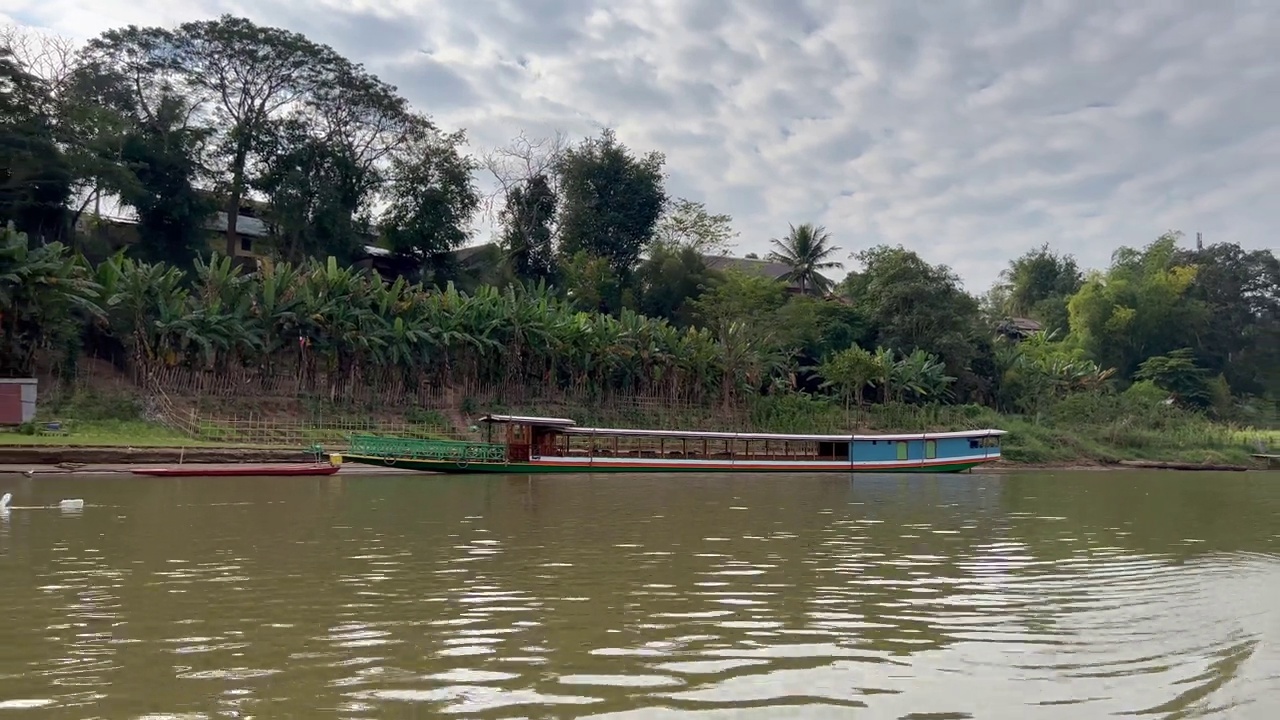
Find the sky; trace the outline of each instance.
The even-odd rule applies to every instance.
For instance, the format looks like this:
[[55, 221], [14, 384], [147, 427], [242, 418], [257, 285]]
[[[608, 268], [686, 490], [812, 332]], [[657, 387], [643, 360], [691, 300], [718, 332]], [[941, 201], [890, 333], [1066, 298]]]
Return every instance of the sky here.
[[1270, 0], [1036, 0], [380, 0], [0, 0], [0, 19], [81, 39], [122, 24], [165, 25], [231, 13], [303, 33], [366, 65], [447, 129], [465, 128], [473, 153], [504, 144], [521, 132], [539, 138], [560, 130], [577, 139], [611, 126], [634, 151], [660, 150], [667, 157], [668, 191], [733, 216], [739, 253], [769, 251], [770, 242], [803, 221], [823, 224], [846, 255], [879, 244], [901, 244], [955, 270], [974, 293], [987, 289], [1010, 259], [1046, 242], [1090, 267], [1105, 267], [1117, 245], [1142, 246], [1169, 230], [1245, 247], [1278, 249], [1280, 169], [1280, 4]]

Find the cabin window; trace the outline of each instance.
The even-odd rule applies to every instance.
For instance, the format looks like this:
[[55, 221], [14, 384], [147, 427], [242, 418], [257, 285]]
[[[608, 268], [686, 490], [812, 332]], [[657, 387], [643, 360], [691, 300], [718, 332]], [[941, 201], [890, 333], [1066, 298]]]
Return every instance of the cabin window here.
[[979, 449], [983, 447], [982, 441], [978, 439], [969, 439], [969, 449]]
[[847, 459], [849, 454], [849, 443], [829, 442], [819, 442], [819, 456], [823, 459], [836, 459], [840, 460]]
[[897, 447], [897, 460], [904, 461], [908, 459], [908, 443], [905, 441], [899, 441], [896, 443]]
[[592, 438], [584, 435], [574, 435], [569, 438], [567, 452], [568, 456], [583, 457], [591, 456]]
[[937, 441], [932, 439], [926, 440], [925, 447], [925, 455], [926, 459], [937, 459]]
[[245, 236], [240, 236], [240, 250], [247, 252], [252, 252], [252, 238]]

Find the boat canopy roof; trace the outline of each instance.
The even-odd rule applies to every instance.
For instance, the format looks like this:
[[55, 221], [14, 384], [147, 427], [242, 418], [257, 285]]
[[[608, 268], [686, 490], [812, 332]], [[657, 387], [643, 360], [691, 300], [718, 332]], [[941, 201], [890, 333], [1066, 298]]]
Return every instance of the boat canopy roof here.
[[526, 424], [531, 426], [557, 428], [566, 434], [579, 435], [659, 437], [682, 438], [830, 442], [873, 441], [890, 441], [998, 436], [1006, 434], [1005, 430], [991, 429], [981, 429], [947, 432], [861, 435], [853, 434], [838, 435], [820, 434], [742, 433], [736, 432], [708, 431], [656, 430], [620, 428], [600, 428], [578, 427], [574, 420], [566, 418], [489, 414], [480, 418], [480, 422]]
[[563, 433], [573, 435], [624, 436], [743, 440], [833, 442], [918, 440], [924, 439], [969, 438], [1005, 435], [1006, 430], [986, 429], [950, 432], [873, 435], [782, 434], [776, 433], [742, 433], [715, 431], [649, 430], [639, 429], [591, 428], [574, 426], [564, 428]]
[[639, 429], [585, 428], [576, 426], [564, 429], [565, 434], [582, 435], [665, 437], [680, 438], [761, 440], [837, 442], [849, 442], [852, 437], [848, 435], [812, 435], [757, 433], [742, 433], [714, 431], [648, 430]]
[[988, 428], [959, 431], [910, 433], [861, 435], [853, 435], [852, 439], [858, 441], [892, 441], [926, 439], [971, 438], [1006, 435], [1008, 431]]
[[565, 418], [489, 414], [480, 418], [480, 422], [493, 423], [512, 423], [546, 427], [570, 427], [576, 424], [574, 420]]

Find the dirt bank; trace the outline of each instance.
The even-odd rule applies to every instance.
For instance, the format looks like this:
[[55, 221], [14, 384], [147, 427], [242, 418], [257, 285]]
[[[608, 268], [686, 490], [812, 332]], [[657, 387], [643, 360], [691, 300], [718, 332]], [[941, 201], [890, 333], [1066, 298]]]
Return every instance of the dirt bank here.
[[0, 465], [56, 465], [70, 463], [89, 465], [126, 465], [196, 463], [243, 463], [306, 462], [313, 459], [312, 455], [296, 448], [269, 449], [224, 447], [172, 448], [149, 447], [145, 448], [87, 446], [0, 446]]

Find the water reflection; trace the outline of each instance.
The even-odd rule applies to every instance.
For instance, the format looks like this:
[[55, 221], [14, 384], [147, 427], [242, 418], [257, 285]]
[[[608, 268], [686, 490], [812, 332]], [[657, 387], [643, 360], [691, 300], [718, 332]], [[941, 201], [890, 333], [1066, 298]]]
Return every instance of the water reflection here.
[[1103, 474], [1035, 477], [727, 477], [365, 478], [228, 481], [61, 479], [20, 487], [23, 506], [85, 496], [83, 513], [14, 513], [0, 535], [0, 597], [13, 619], [0, 629], [0, 709], [23, 710], [28, 717], [257, 717], [328, 714], [351, 718], [395, 716], [657, 718], [785, 717], [988, 718], [1072, 718], [1135, 715], [1169, 718], [1271, 718], [1280, 704], [1280, 483], [1268, 475], [1184, 476]]

